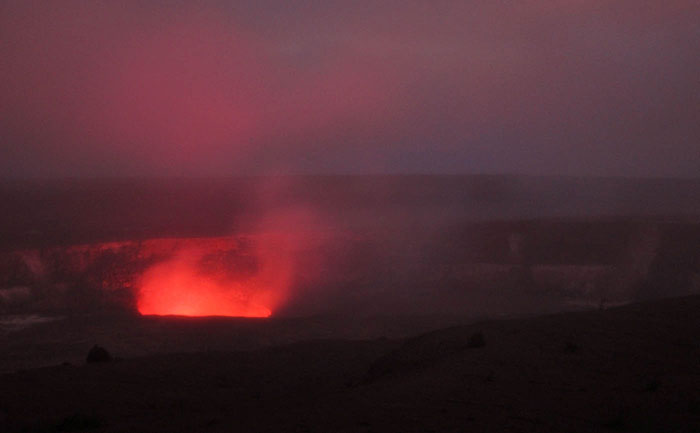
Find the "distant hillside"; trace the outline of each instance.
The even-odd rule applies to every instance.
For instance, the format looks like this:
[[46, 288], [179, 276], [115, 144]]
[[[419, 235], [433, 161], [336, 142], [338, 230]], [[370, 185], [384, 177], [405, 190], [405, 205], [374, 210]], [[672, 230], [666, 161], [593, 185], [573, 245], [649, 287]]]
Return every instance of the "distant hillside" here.
[[176, 236], [215, 236], [230, 234], [251, 216], [290, 206], [307, 206], [334, 222], [368, 226], [390, 220], [392, 224], [406, 225], [449, 220], [503, 220], [556, 217], [599, 217], [604, 216], [697, 218], [700, 214], [700, 179], [646, 179], [501, 176], [388, 176], [301, 176], [269, 178], [247, 177], [224, 179], [136, 179], [41, 181], [4, 181], [0, 183], [0, 203], [4, 204], [0, 218], [0, 248], [54, 244], [66, 244]]

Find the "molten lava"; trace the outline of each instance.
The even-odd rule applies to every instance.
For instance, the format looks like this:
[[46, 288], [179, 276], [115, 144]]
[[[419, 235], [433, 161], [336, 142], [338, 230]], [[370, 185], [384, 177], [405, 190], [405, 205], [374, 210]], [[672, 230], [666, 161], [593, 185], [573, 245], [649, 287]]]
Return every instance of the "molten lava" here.
[[[252, 234], [210, 239], [197, 238], [161, 240], [150, 257], [157, 262], [146, 270], [137, 281], [137, 308], [141, 314], [160, 315], [267, 317], [285, 308], [295, 290], [295, 284], [315, 271], [316, 267], [307, 260], [304, 266], [300, 265], [299, 258], [328, 241], [328, 231], [313, 213], [304, 207], [276, 211], [258, 220]], [[300, 229], [313, 226], [313, 231]]]
[[146, 315], [224, 316], [251, 317], [269, 317], [272, 311], [266, 305], [266, 292], [258, 288], [255, 280], [237, 282], [203, 274], [192, 258], [179, 258], [154, 266], [141, 277], [140, 291], [137, 303], [137, 307], [140, 313]]

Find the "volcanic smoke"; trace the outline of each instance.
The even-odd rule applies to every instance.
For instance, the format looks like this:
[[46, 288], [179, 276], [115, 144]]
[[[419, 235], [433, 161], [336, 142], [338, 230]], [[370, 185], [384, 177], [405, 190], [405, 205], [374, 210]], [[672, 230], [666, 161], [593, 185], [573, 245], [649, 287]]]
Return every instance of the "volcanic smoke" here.
[[264, 291], [255, 286], [255, 281], [227, 281], [202, 273], [197, 267], [196, 257], [181, 257], [154, 266], [143, 275], [137, 304], [139, 312], [145, 315], [225, 316], [252, 317], [267, 317], [271, 315], [271, 309], [264, 304]]
[[291, 209], [278, 209], [260, 217], [248, 234], [236, 240], [230, 238], [229, 242], [207, 242], [203, 241], [175, 246], [170, 257], [156, 263], [146, 270], [139, 279], [136, 295], [138, 311], [142, 314], [153, 315], [268, 317], [287, 302], [292, 294], [294, 282], [300, 272], [307, 275], [313, 270], [300, 271], [298, 260], [300, 252], [308, 250], [312, 245], [316, 248], [327, 241], [327, 226], [308, 208], [299, 207]]

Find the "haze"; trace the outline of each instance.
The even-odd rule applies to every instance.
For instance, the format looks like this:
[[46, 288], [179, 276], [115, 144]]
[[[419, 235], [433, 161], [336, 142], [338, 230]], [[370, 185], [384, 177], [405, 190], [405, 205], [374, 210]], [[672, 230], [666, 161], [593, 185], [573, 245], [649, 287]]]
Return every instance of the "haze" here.
[[700, 2], [696, 0], [200, 0], [0, 0], [0, 432], [92, 431], [99, 432], [348, 432], [563, 431], [700, 432]]
[[0, 7], [0, 168], [3, 177], [218, 176], [279, 173], [503, 173], [693, 177], [700, 171], [700, 79], [700, 4], [694, 0], [645, 1], [430, 1], [289, 2], [276, 0], [191, 2], [91, 1], [4, 1]]

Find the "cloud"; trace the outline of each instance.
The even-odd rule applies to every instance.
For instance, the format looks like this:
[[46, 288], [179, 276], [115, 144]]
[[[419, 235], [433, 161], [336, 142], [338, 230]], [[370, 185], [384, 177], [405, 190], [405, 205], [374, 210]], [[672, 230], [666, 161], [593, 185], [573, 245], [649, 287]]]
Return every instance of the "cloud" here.
[[208, 175], [289, 171], [296, 172], [519, 172], [581, 174], [693, 175], [700, 166], [700, 156], [691, 156], [700, 136], [697, 115], [700, 87], [697, 80], [700, 6], [691, 1], [580, 1], [464, 2], [372, 1], [299, 4], [269, 0], [162, 4], [155, 2], [67, 2], [7, 1], [0, 10], [0, 84], [0, 167], [7, 176]]

